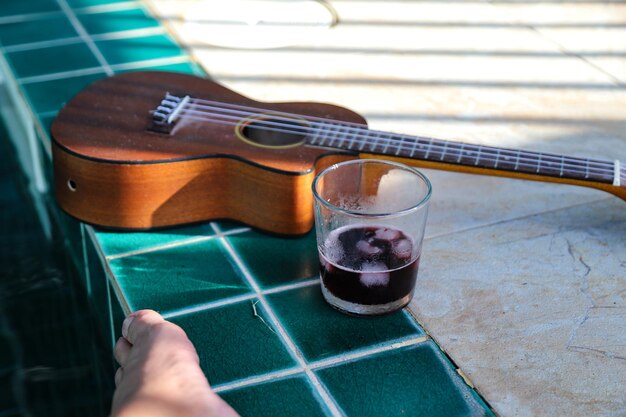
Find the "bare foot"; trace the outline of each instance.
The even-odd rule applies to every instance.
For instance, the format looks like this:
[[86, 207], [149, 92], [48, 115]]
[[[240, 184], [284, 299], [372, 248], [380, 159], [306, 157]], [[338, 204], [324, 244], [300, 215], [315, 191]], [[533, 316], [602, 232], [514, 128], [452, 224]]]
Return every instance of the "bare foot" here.
[[113, 399], [112, 417], [140, 417], [201, 416], [238, 417], [237, 413], [216, 394], [212, 391], [199, 365], [199, 360], [195, 349], [183, 330], [174, 324], [166, 321], [157, 313], [151, 310], [142, 310], [129, 315], [124, 322], [122, 330], [123, 337], [118, 340], [115, 347], [115, 357], [120, 366], [115, 376], [116, 388]]

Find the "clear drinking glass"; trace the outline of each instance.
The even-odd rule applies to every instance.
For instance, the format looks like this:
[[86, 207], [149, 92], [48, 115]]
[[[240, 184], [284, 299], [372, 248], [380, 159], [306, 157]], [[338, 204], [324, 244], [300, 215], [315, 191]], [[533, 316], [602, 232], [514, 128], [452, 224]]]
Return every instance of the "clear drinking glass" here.
[[324, 297], [330, 305], [341, 311], [358, 315], [376, 315], [388, 313], [406, 306], [411, 300], [415, 286], [431, 190], [431, 183], [422, 173], [406, 165], [389, 161], [361, 159], [332, 165], [317, 175], [313, 183], [316, 233], [320, 263], [321, 288]]

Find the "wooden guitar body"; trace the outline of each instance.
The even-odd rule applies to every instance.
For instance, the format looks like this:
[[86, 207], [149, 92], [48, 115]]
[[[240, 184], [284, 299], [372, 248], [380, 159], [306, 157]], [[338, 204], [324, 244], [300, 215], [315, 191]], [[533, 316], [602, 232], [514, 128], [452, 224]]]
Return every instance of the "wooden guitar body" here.
[[[258, 107], [260, 103], [237, 94], [209, 80], [183, 74], [162, 72], [135, 72], [99, 80], [70, 101], [58, 115], [52, 127], [56, 197], [62, 209], [83, 221], [103, 226], [127, 229], [147, 229], [224, 218], [237, 220], [261, 229], [281, 234], [303, 234], [310, 230], [313, 224], [311, 184], [316, 171], [338, 161], [356, 157], [350, 153], [299, 146], [274, 146], [242, 140], [237, 133], [237, 125], [210, 125], [196, 120], [181, 120], [169, 134], [149, 130], [151, 119], [150, 111], [161, 101], [166, 91], [183, 96], [190, 94], [213, 100]], [[308, 103], [262, 103], [262, 108], [364, 124], [363, 117], [346, 109], [331, 105]]]
[[420, 167], [576, 185], [601, 189], [626, 200], [626, 169], [618, 160], [610, 161], [467, 144], [371, 130], [360, 115], [339, 106], [314, 103], [261, 103], [238, 94], [212, 81], [194, 76], [167, 72], [133, 72], [99, 80], [72, 99], [59, 113], [52, 126], [55, 191], [61, 208], [80, 220], [101, 226], [125, 229], [148, 229], [216, 219], [233, 219], [273, 233], [295, 235], [308, 232], [313, 224], [313, 201], [311, 186], [315, 173], [338, 161], [362, 157], [395, 160]]

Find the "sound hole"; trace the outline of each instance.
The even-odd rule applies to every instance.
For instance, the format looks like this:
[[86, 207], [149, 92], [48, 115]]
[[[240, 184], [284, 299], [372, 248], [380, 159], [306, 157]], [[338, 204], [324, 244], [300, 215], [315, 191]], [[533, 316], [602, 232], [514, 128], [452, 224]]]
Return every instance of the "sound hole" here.
[[255, 144], [265, 147], [288, 147], [297, 145], [303, 142], [307, 134], [309, 127], [302, 122], [294, 120], [286, 120], [269, 117], [261, 119], [255, 120], [245, 125], [241, 132], [246, 139]]

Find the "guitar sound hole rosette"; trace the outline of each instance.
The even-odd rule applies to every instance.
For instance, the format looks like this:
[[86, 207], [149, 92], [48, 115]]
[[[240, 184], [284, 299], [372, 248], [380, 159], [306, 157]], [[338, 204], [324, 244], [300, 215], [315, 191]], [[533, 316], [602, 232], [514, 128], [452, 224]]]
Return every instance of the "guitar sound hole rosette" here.
[[305, 143], [305, 140], [309, 132], [310, 126], [305, 119], [301, 119], [290, 116], [287, 121], [285, 115], [275, 114], [266, 114], [242, 120], [236, 125], [235, 132], [237, 137], [244, 142], [257, 147], [275, 149], [283, 149], [297, 147]]

